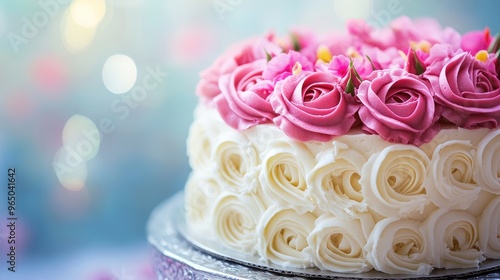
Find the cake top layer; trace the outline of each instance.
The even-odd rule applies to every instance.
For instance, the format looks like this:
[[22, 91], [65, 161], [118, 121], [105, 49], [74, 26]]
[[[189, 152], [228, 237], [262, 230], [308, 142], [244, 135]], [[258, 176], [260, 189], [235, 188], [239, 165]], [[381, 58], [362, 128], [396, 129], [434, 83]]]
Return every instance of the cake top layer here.
[[196, 90], [200, 100], [208, 106], [214, 106], [228, 125], [240, 131], [264, 123], [273, 123], [292, 138], [301, 141], [329, 141], [358, 127], [365, 133], [378, 135], [384, 140], [395, 143], [419, 145], [431, 141], [445, 123], [468, 129], [483, 127], [494, 129], [500, 125], [500, 36], [491, 36], [488, 28], [461, 34], [449, 27], [443, 28], [433, 19], [411, 20], [407, 17], [400, 17], [382, 29], [373, 29], [365, 21], [349, 21], [346, 33], [332, 34], [320, 39], [310, 31], [292, 31], [288, 37], [280, 38], [271, 33], [259, 38], [248, 39], [229, 49], [208, 68], [201, 73], [201, 79]]

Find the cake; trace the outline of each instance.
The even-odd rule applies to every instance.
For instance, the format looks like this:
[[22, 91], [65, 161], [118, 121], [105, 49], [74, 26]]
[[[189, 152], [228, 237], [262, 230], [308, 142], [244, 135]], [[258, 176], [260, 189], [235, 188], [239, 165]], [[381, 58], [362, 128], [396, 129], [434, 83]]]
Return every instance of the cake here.
[[185, 187], [186, 224], [190, 231], [238, 253], [256, 256], [263, 262], [287, 269], [315, 268], [338, 273], [362, 273], [374, 270], [390, 274], [427, 275], [434, 269], [477, 268], [486, 259], [500, 259], [500, 88], [499, 37], [491, 36], [488, 28], [461, 34], [451, 28], [441, 28], [435, 20], [399, 17], [382, 29], [373, 29], [362, 20], [348, 21], [346, 33], [328, 34], [321, 38], [308, 31], [294, 29], [289, 36], [278, 37], [272, 33], [245, 41], [229, 49], [202, 73], [196, 91], [199, 99], [187, 142], [189, 160], [192, 171]]

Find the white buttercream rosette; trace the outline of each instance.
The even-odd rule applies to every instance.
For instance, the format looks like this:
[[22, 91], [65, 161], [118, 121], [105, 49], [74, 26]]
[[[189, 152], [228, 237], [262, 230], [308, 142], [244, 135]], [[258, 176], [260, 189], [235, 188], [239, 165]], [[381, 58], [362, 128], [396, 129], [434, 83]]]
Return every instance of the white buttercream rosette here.
[[217, 113], [212, 110], [207, 110], [202, 107], [204, 106], [197, 106], [195, 114], [195, 120], [191, 125], [189, 131], [189, 136], [187, 140], [187, 153], [190, 165], [193, 170], [197, 170], [205, 172], [207, 170], [211, 170], [212, 163], [210, 161], [213, 143], [218, 137], [222, 133], [231, 129], [225, 125], [220, 118]]
[[368, 207], [387, 217], [394, 216], [400, 216], [404, 217], [416, 211], [423, 211], [425, 206], [430, 202], [426, 192], [424, 183], [426, 176], [426, 169], [429, 163], [429, 158], [423, 151], [416, 147], [411, 145], [395, 144], [384, 149], [380, 152], [372, 155], [362, 169], [362, 175], [359, 181], [362, 187], [362, 192]]
[[479, 263], [484, 260], [483, 252], [478, 248], [478, 223], [476, 218], [471, 214], [462, 210], [458, 210], [438, 209], [431, 214], [423, 223], [422, 228], [434, 252], [433, 256], [434, 260], [434, 267], [450, 269], [478, 267]]
[[479, 242], [480, 248], [484, 251], [484, 255], [489, 258], [500, 259], [500, 196], [497, 196], [488, 203], [486, 207], [483, 211], [480, 217], [478, 222], [479, 234]]
[[480, 142], [477, 147], [476, 161], [478, 166], [476, 170], [479, 185], [485, 190], [495, 194], [500, 194], [500, 129], [496, 129], [484, 137]]
[[268, 209], [263, 215], [257, 229], [258, 233], [258, 250], [259, 254], [264, 260], [268, 260], [275, 264], [293, 268], [305, 268], [314, 266], [309, 245], [307, 239], [314, 228], [314, 223], [316, 216], [310, 212], [300, 214], [293, 209], [284, 209], [276, 206]]
[[185, 201], [186, 219], [189, 228], [202, 233], [207, 233], [211, 232], [211, 214], [214, 201], [220, 193], [221, 189], [217, 182], [211, 178], [192, 173], [186, 184], [184, 198]]
[[450, 140], [437, 146], [434, 152], [430, 163], [427, 169], [426, 189], [432, 202], [441, 208], [458, 209], [462, 210], [467, 209], [476, 198], [481, 190], [478, 186], [474, 175], [475, 165], [474, 157], [475, 149], [468, 141]]
[[377, 222], [368, 239], [365, 248], [368, 260], [376, 270], [391, 274], [427, 275], [432, 271], [432, 267], [429, 263], [432, 247], [427, 238], [420, 229], [421, 223], [414, 220], [404, 219], [400, 219], [396, 217], [390, 217]]
[[334, 141], [333, 144], [334, 148], [326, 151], [321, 154], [316, 165], [307, 176], [307, 183], [310, 195], [316, 201], [319, 208], [324, 211], [346, 219], [351, 219], [358, 213], [367, 211], [366, 203], [363, 200], [362, 188], [359, 181], [361, 170], [367, 159], [358, 152], [352, 149], [345, 143]]
[[291, 208], [295, 209], [300, 213], [313, 210], [314, 206], [313, 202], [307, 198], [308, 186], [306, 180], [306, 176], [313, 167], [315, 163], [313, 155], [304, 144], [292, 140], [282, 139], [273, 141], [269, 144], [268, 149], [264, 152], [265, 156], [262, 161], [261, 172], [259, 177], [264, 193], [277, 204], [285, 208]]
[[235, 131], [231, 131], [218, 139], [213, 145], [213, 150], [211, 159], [215, 165], [215, 177], [221, 186], [226, 190], [242, 194], [255, 191], [255, 189], [258, 184], [258, 155], [252, 143], [243, 135]]
[[373, 219], [369, 213], [362, 213], [354, 219], [347, 220], [336, 217], [330, 214], [324, 214], [316, 220], [314, 229], [310, 234], [307, 239], [312, 251], [313, 261], [320, 269], [343, 273], [360, 273], [368, 271], [372, 269], [372, 265], [367, 261], [365, 252], [363, 248], [366, 245], [367, 239], [374, 225]]
[[261, 202], [251, 195], [235, 195], [227, 192], [220, 195], [214, 203], [213, 210], [213, 229], [218, 240], [224, 245], [235, 250], [253, 254], [257, 252], [257, 233], [256, 228], [264, 210]]

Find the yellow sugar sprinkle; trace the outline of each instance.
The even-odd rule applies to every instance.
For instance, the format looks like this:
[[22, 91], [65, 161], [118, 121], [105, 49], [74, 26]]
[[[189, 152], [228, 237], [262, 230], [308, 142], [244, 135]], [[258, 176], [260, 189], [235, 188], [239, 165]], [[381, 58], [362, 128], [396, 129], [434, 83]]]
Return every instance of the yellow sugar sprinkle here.
[[349, 47], [346, 52], [347, 52], [347, 55], [352, 58], [356, 58], [361, 57], [360, 53], [352, 47]]
[[297, 75], [301, 73], [302, 69], [302, 67], [301, 63], [297, 61], [294, 65], [292, 69], [292, 71], [293, 75]]
[[330, 51], [327, 46], [323, 45], [320, 45], [317, 50], [316, 55], [317, 53], [317, 59], [327, 63], [331, 61], [332, 59], [332, 55]]
[[400, 50], [398, 50], [398, 52], [405, 61], [408, 59], [407, 55], [402, 51]]
[[488, 52], [486, 50], [482, 50], [478, 52], [477, 52], [475, 56], [476, 59], [482, 62], [486, 62], [488, 59]]

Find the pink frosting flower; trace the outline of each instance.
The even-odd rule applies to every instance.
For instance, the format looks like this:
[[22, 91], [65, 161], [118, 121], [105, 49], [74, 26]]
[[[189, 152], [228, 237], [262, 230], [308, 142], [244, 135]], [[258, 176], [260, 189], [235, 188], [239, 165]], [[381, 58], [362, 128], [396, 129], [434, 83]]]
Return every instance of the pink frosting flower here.
[[401, 55], [398, 49], [394, 48], [395, 47], [390, 47], [384, 50], [377, 48], [366, 46], [362, 47], [362, 54], [369, 56], [373, 63], [376, 69], [380, 70], [384, 69], [395, 68], [403, 68], [405, 63], [404, 59]]
[[430, 141], [439, 132], [439, 126], [435, 123], [439, 117], [436, 111], [435, 104], [429, 88], [427, 84], [417, 76], [409, 73], [401, 69], [392, 69], [394, 70], [375, 71], [365, 80], [360, 85], [357, 95], [362, 104], [359, 110], [359, 116], [363, 125], [363, 130], [369, 133], [377, 134], [387, 141], [406, 144], [420, 145]]
[[[334, 75], [341, 78], [345, 77], [348, 73], [350, 64], [350, 59], [343, 55], [338, 55], [333, 57], [331, 61], [326, 65], [326, 69], [319, 69], [317, 70], [328, 71]], [[354, 67], [359, 75], [364, 78], [370, 74], [373, 70], [369, 60], [362, 57], [358, 57], [353, 59], [352, 59]]]
[[236, 129], [245, 129], [258, 124], [271, 122], [276, 115], [269, 101], [269, 96], [273, 91], [273, 86], [271, 82], [262, 78], [262, 72], [266, 65], [266, 59], [238, 66], [231, 74], [221, 76], [219, 80], [219, 84], [222, 94], [215, 97], [214, 102], [221, 116], [228, 125]]
[[297, 62], [300, 63], [302, 71], [313, 71], [314, 67], [313, 63], [304, 55], [295, 51], [291, 50], [287, 53], [283, 53], [276, 56], [271, 59], [268, 63], [266, 68], [263, 73], [263, 77], [268, 80], [272, 81], [276, 83], [281, 80], [282, 80], [291, 75], [292, 75], [293, 69]]
[[499, 127], [500, 119], [500, 82], [495, 72], [488, 70], [486, 64], [478, 60], [468, 53], [459, 53], [449, 60], [440, 71], [439, 76], [435, 76], [431, 75], [427, 77], [431, 83], [435, 96], [436, 103], [443, 106], [442, 116], [449, 121], [461, 127], [468, 128], [484, 127], [493, 128]]
[[472, 55], [475, 55], [479, 51], [483, 50], [487, 50], [492, 40], [489, 29], [487, 28], [480, 31], [474, 31], [466, 33], [462, 36], [461, 45], [462, 50], [466, 52], [471, 52]]
[[236, 45], [229, 49], [221, 56], [207, 69], [201, 72], [200, 76], [201, 78], [196, 87], [196, 93], [204, 103], [210, 103], [215, 96], [219, 95], [221, 91], [219, 87], [219, 79], [222, 75], [230, 73], [237, 67], [254, 61], [260, 59], [266, 58], [267, 54], [274, 55], [281, 53], [281, 49], [277, 44], [273, 42], [274, 37], [271, 33], [265, 37], [257, 39], [251, 39]]
[[276, 84], [275, 90], [271, 97], [271, 104], [276, 113], [279, 114], [273, 121], [279, 127], [290, 137], [302, 141], [316, 140], [323, 141], [331, 140], [335, 136], [345, 134], [355, 122], [355, 114], [360, 105], [349, 95], [345, 93], [339, 85], [340, 79], [329, 73], [323, 72], [303, 73], [302, 74], [290, 76]]
[[426, 70], [423, 76], [438, 76], [445, 64], [453, 57], [462, 52], [453, 49], [450, 45], [446, 44], [435, 44], [430, 50], [429, 56], [425, 60]]

